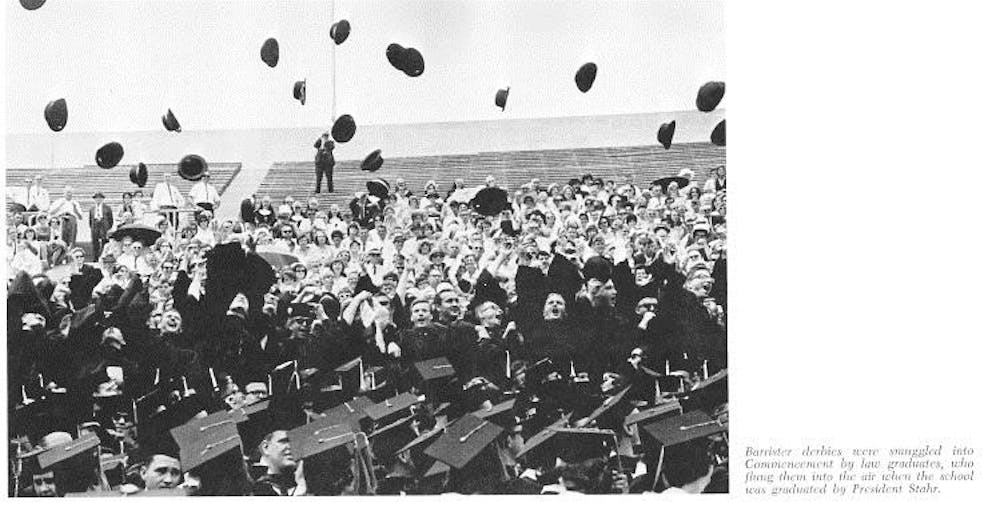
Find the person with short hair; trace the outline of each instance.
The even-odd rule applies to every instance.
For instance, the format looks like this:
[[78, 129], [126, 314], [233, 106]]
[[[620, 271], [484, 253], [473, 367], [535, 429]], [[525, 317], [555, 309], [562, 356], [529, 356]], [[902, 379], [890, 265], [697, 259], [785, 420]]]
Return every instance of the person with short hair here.
[[180, 462], [177, 457], [160, 453], [152, 453], [143, 462], [140, 468], [140, 476], [143, 481], [145, 490], [169, 489], [179, 487], [183, 479]]
[[333, 193], [332, 175], [335, 164], [335, 159], [333, 153], [335, 145], [328, 132], [324, 132], [314, 144], [316, 150], [316, 154], [314, 160], [316, 176], [316, 181], [315, 194], [320, 195], [323, 176], [327, 178], [327, 193]]
[[105, 198], [102, 192], [97, 192], [94, 196], [95, 203], [89, 211], [88, 218], [91, 233], [92, 253], [95, 260], [102, 254], [104, 246], [108, 241], [108, 236], [111, 229], [114, 225], [114, 219], [112, 211], [110, 207], [103, 202]]
[[77, 226], [78, 220], [83, 220], [83, 211], [78, 202], [73, 197], [73, 190], [71, 186], [66, 186], [63, 192], [63, 196], [53, 202], [50, 207], [50, 215], [54, 217], [58, 217], [62, 223], [61, 239], [69, 246], [75, 245], [77, 234]]
[[219, 207], [221, 199], [215, 186], [210, 183], [210, 173], [205, 173], [200, 181], [190, 188], [189, 197], [190, 203], [197, 206], [206, 211], [212, 212]]
[[292, 449], [287, 430], [276, 430], [266, 435], [258, 447], [261, 457], [260, 464], [266, 467], [266, 473], [255, 481], [253, 488], [253, 496], [281, 496], [304, 495], [305, 491], [304, 485], [299, 485], [296, 472], [301, 464], [292, 456]]

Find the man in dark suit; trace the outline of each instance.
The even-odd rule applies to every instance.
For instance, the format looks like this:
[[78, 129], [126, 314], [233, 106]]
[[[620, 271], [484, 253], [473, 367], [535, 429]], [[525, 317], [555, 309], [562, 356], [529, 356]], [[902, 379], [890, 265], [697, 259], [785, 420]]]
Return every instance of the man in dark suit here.
[[108, 234], [113, 225], [113, 216], [112, 209], [104, 203], [104, 196], [101, 192], [97, 192], [94, 196], [95, 203], [89, 212], [89, 222], [94, 255], [96, 261], [101, 255], [105, 244], [108, 240]]
[[333, 193], [332, 174], [335, 163], [333, 152], [335, 144], [333, 140], [329, 138], [329, 133], [323, 133], [319, 139], [313, 144], [317, 151], [315, 157], [316, 186], [315, 191], [316, 195], [320, 193], [323, 176], [326, 175], [328, 193]]

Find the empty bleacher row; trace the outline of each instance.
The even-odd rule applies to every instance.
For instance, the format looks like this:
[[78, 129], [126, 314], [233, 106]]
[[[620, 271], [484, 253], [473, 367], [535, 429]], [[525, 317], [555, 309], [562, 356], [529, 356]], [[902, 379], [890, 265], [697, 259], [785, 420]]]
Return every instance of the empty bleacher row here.
[[[143, 191], [146, 197], [150, 197], [156, 184], [161, 181], [165, 171], [172, 175], [174, 184], [181, 188], [185, 195], [193, 184], [185, 181], [176, 175], [177, 163], [161, 163], [159, 164], [147, 164], [149, 178], [145, 188], [139, 188], [129, 180], [130, 165], [121, 165], [107, 170], [96, 166], [86, 166], [74, 168], [8, 168], [6, 171], [7, 203], [16, 189], [24, 190], [27, 181], [38, 175], [43, 176], [43, 186], [48, 189], [52, 200], [62, 195], [63, 187], [68, 186], [73, 188], [75, 198], [86, 208], [90, 205], [92, 196], [98, 191], [103, 193], [110, 203], [117, 204], [124, 192]], [[212, 183], [221, 195], [242, 168], [241, 163], [231, 162], [209, 163], [209, 172], [212, 177]]]
[[[325, 178], [320, 199], [325, 206], [328, 202], [345, 203], [357, 191], [363, 190], [367, 181], [374, 177], [381, 177], [393, 184], [396, 178], [404, 177], [409, 188], [416, 193], [421, 192], [427, 180], [435, 179], [441, 192], [447, 191], [454, 179], [462, 177], [468, 186], [482, 184], [487, 175], [493, 175], [501, 187], [514, 188], [537, 177], [542, 184], [564, 184], [571, 178], [590, 173], [596, 177], [631, 182], [643, 188], [660, 177], [676, 175], [681, 169], [690, 168], [698, 181], [703, 181], [712, 168], [725, 164], [725, 148], [706, 143], [673, 144], [669, 151], [659, 146], [615, 147], [479, 153], [475, 154], [409, 157], [386, 157], [381, 169], [373, 173], [360, 170], [359, 161], [337, 161], [334, 171], [334, 194], [326, 193]], [[268, 195], [276, 202], [288, 196], [302, 202], [314, 193], [315, 175], [313, 162], [277, 162], [272, 165], [258, 190], [258, 195]]]

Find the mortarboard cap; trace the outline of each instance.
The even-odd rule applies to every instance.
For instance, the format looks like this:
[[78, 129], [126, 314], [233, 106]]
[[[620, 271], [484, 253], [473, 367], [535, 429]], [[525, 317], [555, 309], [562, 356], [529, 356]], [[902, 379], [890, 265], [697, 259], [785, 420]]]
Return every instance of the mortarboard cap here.
[[666, 402], [655, 406], [649, 409], [630, 414], [625, 418], [624, 423], [627, 426], [643, 423], [649, 423], [661, 418], [678, 414], [682, 411], [680, 403], [675, 399], [671, 399]]
[[381, 150], [379, 149], [373, 151], [365, 157], [360, 166], [361, 170], [370, 171], [376, 171], [383, 165], [384, 161], [381, 155]]
[[718, 146], [726, 146], [726, 121], [722, 120], [713, 130], [710, 138], [712, 143]]
[[133, 166], [129, 173], [129, 178], [131, 182], [140, 188], [145, 187], [148, 180], [148, 170], [146, 165], [140, 162], [137, 166]]
[[502, 111], [505, 111], [507, 100], [509, 95], [510, 87], [506, 87], [508, 88], [498, 90], [495, 95], [495, 105], [501, 108]]
[[75, 440], [61, 444], [56, 445], [50, 448], [38, 455], [39, 468], [45, 469], [81, 454], [99, 446], [100, 440], [98, 436], [92, 434]]
[[420, 398], [410, 392], [405, 392], [396, 396], [381, 402], [375, 403], [364, 408], [366, 415], [377, 423], [390, 420], [393, 416], [397, 415], [405, 411], [408, 412], [408, 408], [420, 402]]
[[693, 411], [673, 417], [661, 418], [650, 423], [641, 425], [642, 430], [650, 435], [664, 447], [669, 447], [700, 438], [726, 431], [727, 427], [725, 423], [718, 419], [713, 418], [703, 411]]
[[372, 432], [369, 437], [373, 453], [379, 461], [387, 461], [394, 455], [400, 452], [400, 449], [405, 446], [419, 434], [414, 425], [415, 415], [411, 414], [379, 428]]
[[330, 31], [330, 36], [334, 41], [336, 45], [342, 44], [349, 36], [351, 29], [349, 21], [344, 19], [332, 24]]
[[172, 132], [181, 132], [181, 127], [178, 121], [170, 108], [167, 113], [160, 118], [166, 130]]
[[630, 390], [632, 386], [628, 386], [616, 394], [607, 398], [589, 414], [586, 418], [587, 421], [595, 421], [601, 416], [617, 407]]
[[198, 418], [175, 428], [170, 431], [180, 450], [180, 460], [182, 468], [189, 471], [242, 445], [242, 443], [237, 424], [242, 412], [230, 412], [222, 411], [208, 417]]
[[706, 112], [711, 112], [716, 108], [723, 98], [725, 91], [725, 82], [712, 81], [706, 83], [700, 87], [696, 99], [696, 106], [699, 111]]
[[350, 141], [355, 134], [357, 128], [354, 118], [349, 114], [345, 114], [338, 117], [335, 121], [330, 132], [332, 138], [339, 143], [345, 143]]
[[440, 438], [425, 450], [425, 454], [442, 462], [453, 468], [460, 469], [464, 467], [500, 436], [504, 431], [502, 427], [470, 414], [456, 421], [444, 431]]
[[321, 417], [314, 421], [289, 431], [288, 435], [292, 450], [293, 457], [297, 460], [306, 458], [343, 445], [354, 443], [356, 433], [350, 425], [340, 423], [332, 417]]
[[278, 64], [279, 58], [279, 45], [276, 39], [272, 38], [268, 38], [263, 44], [260, 50], [260, 56], [262, 61], [266, 63], [269, 67], [274, 68]]
[[375, 404], [367, 397], [361, 396], [333, 407], [323, 413], [327, 417], [339, 423], [346, 423], [355, 429], [359, 429], [359, 422], [369, 417], [365, 409]]
[[671, 122], [662, 124], [659, 128], [657, 134], [657, 141], [663, 146], [665, 150], [670, 150], [676, 127], [676, 121], [671, 121]]
[[455, 368], [446, 357], [440, 357], [414, 363], [414, 369], [423, 381], [429, 381], [451, 377], [455, 375]]
[[576, 73], [575, 78], [576, 85], [581, 92], [585, 93], [590, 90], [595, 80], [597, 71], [597, 67], [595, 63], [590, 62], [581, 66]]
[[506, 414], [511, 412], [515, 405], [516, 399], [512, 398], [507, 400], [485, 408], [480, 409], [472, 413], [474, 415], [482, 419], [486, 420]]
[[728, 370], [724, 369], [696, 384], [691, 391], [678, 396], [682, 405], [686, 410], [699, 409], [711, 409], [728, 401]]
[[299, 101], [302, 106], [306, 103], [306, 79], [300, 81], [296, 81], [293, 87], [293, 98]]
[[121, 144], [117, 142], [110, 142], [99, 148], [95, 155], [95, 161], [98, 166], [103, 169], [109, 169], [118, 165], [124, 154], [124, 150]]
[[61, 131], [65, 126], [67, 122], [68, 114], [67, 104], [65, 99], [61, 98], [56, 100], [49, 102], [44, 109], [44, 115], [46, 122], [51, 130], [57, 132]]
[[208, 169], [208, 165], [204, 158], [199, 155], [193, 154], [189, 154], [182, 158], [178, 165], [178, 174], [184, 179], [190, 181], [197, 181], [201, 179], [204, 174]]
[[430, 477], [448, 472], [450, 468], [447, 464], [441, 461], [435, 461], [428, 469], [425, 473], [423, 477]]

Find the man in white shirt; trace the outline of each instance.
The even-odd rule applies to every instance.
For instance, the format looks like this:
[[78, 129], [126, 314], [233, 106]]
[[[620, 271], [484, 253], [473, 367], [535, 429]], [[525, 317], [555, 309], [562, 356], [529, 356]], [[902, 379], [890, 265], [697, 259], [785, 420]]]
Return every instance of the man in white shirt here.
[[194, 185], [191, 189], [189, 195], [190, 202], [194, 205], [198, 206], [205, 210], [214, 212], [215, 209], [219, 207], [220, 197], [215, 187], [210, 184], [210, 175], [206, 172], [201, 181]]
[[150, 210], [159, 210], [170, 222], [172, 227], [177, 228], [179, 221], [179, 213], [174, 210], [184, 206], [185, 200], [180, 190], [175, 186], [170, 183], [170, 172], [166, 169], [163, 174], [163, 182], [156, 184], [150, 204]]
[[27, 211], [48, 211], [51, 205], [49, 192], [42, 186], [43, 179], [41, 175], [36, 175], [30, 186], [28, 187], [26, 205]]
[[77, 221], [83, 219], [83, 211], [79, 203], [73, 199], [73, 195], [72, 188], [68, 186], [64, 188], [63, 197], [58, 199], [51, 203], [49, 210], [50, 214], [53, 218], [59, 218], [62, 222], [62, 226], [61, 237], [68, 247], [76, 244], [77, 228]]

